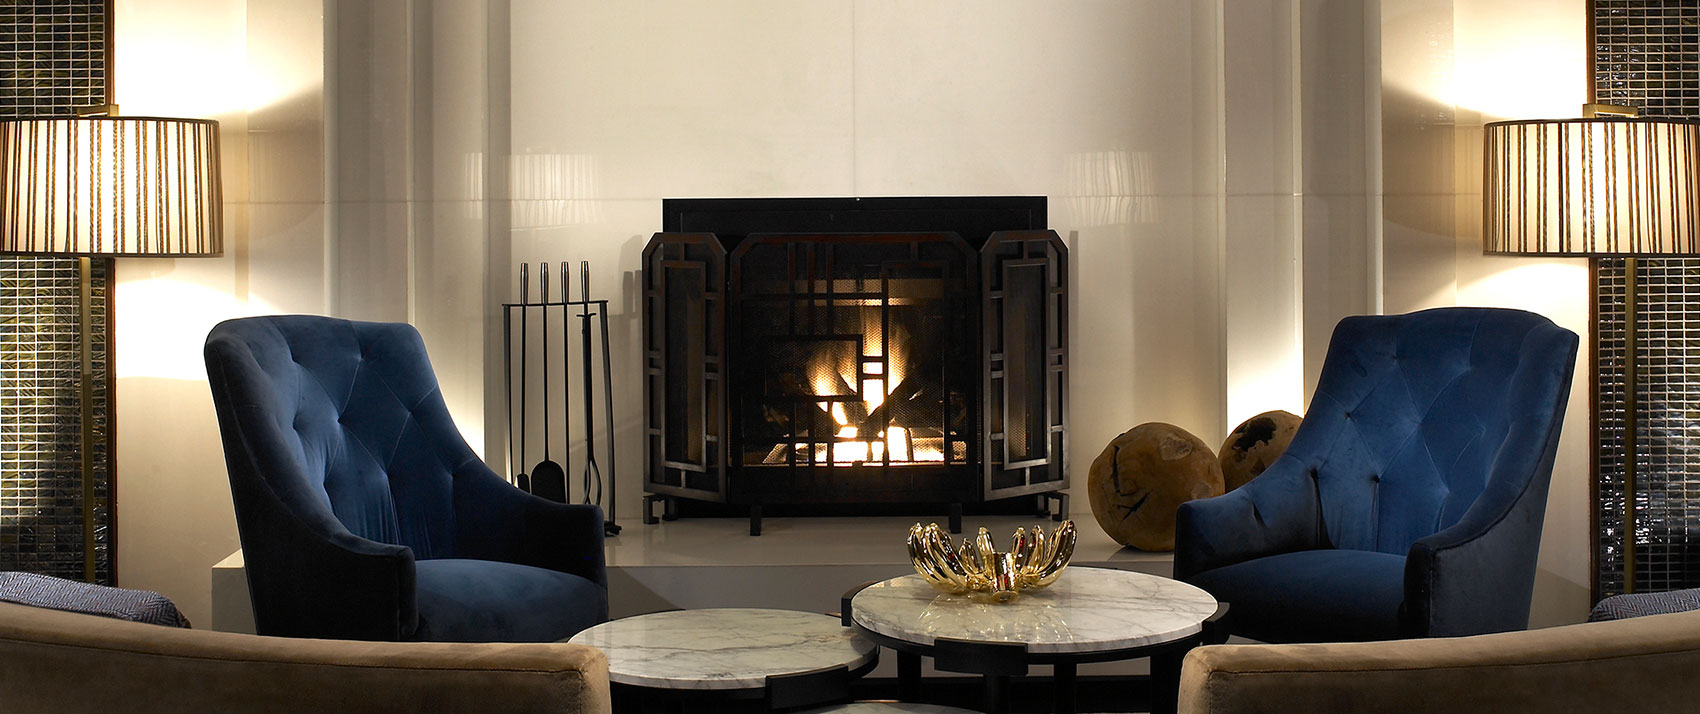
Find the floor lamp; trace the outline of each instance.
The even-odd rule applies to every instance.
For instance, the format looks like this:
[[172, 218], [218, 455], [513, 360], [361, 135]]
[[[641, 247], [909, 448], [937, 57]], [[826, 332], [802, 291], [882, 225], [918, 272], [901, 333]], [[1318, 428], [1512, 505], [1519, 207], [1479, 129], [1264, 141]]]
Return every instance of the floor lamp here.
[[1511, 255], [1621, 257], [1626, 259], [1624, 384], [1625, 388], [1624, 487], [1624, 592], [1635, 592], [1638, 376], [1637, 258], [1700, 255], [1700, 123], [1679, 119], [1593, 118], [1495, 122], [1485, 126], [1483, 205], [1484, 253]]
[[79, 280], [79, 350], [80, 454], [84, 577], [91, 582], [96, 579], [94, 525], [94, 420], [90, 256], [134, 256], [155, 257], [216, 256], [222, 252], [222, 196], [217, 122], [211, 120], [102, 116], [95, 117], [0, 120], [0, 253], [77, 257]]

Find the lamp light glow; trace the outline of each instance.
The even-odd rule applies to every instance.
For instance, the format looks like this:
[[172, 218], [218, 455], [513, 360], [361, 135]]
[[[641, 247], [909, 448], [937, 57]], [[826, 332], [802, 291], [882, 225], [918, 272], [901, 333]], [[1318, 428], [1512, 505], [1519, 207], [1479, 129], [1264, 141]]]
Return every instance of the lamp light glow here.
[[1671, 119], [1587, 118], [1583, 119], [1494, 122], [1486, 125], [1483, 197], [1483, 250], [1489, 254], [1566, 256], [1664, 256], [1700, 254], [1700, 122]]
[[217, 121], [208, 120], [141, 117], [27, 118], [0, 122], [0, 252], [73, 255], [165, 256], [222, 254], [223, 221]]
[[[211, 120], [141, 117], [89, 116], [74, 118], [33, 118], [0, 121], [0, 252], [74, 256], [78, 265], [79, 439], [84, 576], [90, 583], [96, 580], [94, 453], [95, 436], [91, 256], [214, 256], [222, 254], [223, 223], [218, 124]], [[117, 108], [108, 104], [98, 110], [112, 112]]]

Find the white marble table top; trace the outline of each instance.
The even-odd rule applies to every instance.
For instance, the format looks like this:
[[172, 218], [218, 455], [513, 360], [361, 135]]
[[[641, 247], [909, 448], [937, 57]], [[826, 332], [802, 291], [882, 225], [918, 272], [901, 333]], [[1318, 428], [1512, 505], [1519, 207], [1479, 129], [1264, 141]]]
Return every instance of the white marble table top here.
[[601, 648], [608, 656], [611, 682], [662, 689], [703, 690], [747, 689], [765, 687], [767, 676], [791, 674], [838, 666], [856, 668], [873, 660], [878, 647], [829, 615], [786, 610], [758, 609], [694, 609], [647, 614], [602, 623], [573, 636], [568, 642]]
[[1095, 653], [1171, 642], [1201, 632], [1202, 622], [1216, 611], [1218, 602], [1202, 589], [1172, 579], [1136, 572], [1090, 567], [1069, 567], [1050, 587], [1022, 593], [1014, 602], [998, 604], [973, 600], [965, 595], [951, 595], [932, 588], [917, 575], [909, 575], [870, 585], [853, 597], [851, 607], [854, 623], [869, 631], [905, 642], [929, 647], [937, 637], [984, 643], [1024, 643], [1029, 653]]

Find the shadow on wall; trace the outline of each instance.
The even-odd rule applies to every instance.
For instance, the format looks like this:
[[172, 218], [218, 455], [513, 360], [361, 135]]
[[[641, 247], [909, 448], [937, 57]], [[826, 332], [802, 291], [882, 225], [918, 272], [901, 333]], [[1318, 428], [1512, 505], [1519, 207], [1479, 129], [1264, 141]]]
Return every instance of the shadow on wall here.
[[[597, 283], [593, 277], [591, 298], [609, 300], [608, 345], [612, 382], [613, 435], [604, 434], [605, 403], [601, 394], [604, 376], [600, 371], [600, 342], [592, 343], [593, 381], [597, 386], [593, 404], [596, 416], [598, 466], [606, 480], [612, 467], [616, 469], [618, 519], [636, 518], [642, 496], [643, 443], [642, 402], [643, 387], [642, 294], [641, 272], [605, 270], [593, 261], [593, 274], [607, 276]], [[582, 335], [577, 310], [566, 317], [568, 356], [571, 360], [571, 372], [567, 375], [572, 391], [551, 406], [570, 410], [568, 442], [565, 459], [573, 468], [567, 475], [571, 501], [581, 500], [585, 456], [581, 343]], [[641, 265], [641, 251], [650, 236], [633, 234], [620, 243], [618, 257], [609, 261], [617, 265]], [[528, 446], [535, 456], [541, 436], [528, 426]], [[499, 474], [507, 453], [504, 449], [488, 460]], [[541, 424], [540, 407], [532, 400], [530, 425]], [[486, 427], [492, 432], [509, 427], [491, 418]], [[573, 252], [570, 241], [559, 241], [563, 252]], [[571, 299], [578, 300], [576, 267]], [[608, 443], [614, 451], [612, 463], [608, 460]], [[560, 357], [551, 362], [560, 367]]]
[[1479, 220], [1479, 206], [1475, 212], [1464, 211], [1459, 158], [1464, 153], [1454, 107], [1444, 101], [1408, 91], [1388, 88], [1383, 93], [1382, 144], [1383, 163], [1382, 230], [1383, 300], [1386, 313], [1394, 313], [1457, 303], [1457, 263], [1460, 235], [1463, 221]]
[[1591, 594], [1587, 584], [1575, 582], [1545, 568], [1538, 568], [1536, 572], [1529, 621], [1529, 629], [1534, 629], [1573, 624], [1580, 622], [1579, 612], [1585, 615], [1591, 604]]
[[118, 400], [117, 490], [119, 503], [117, 576], [120, 587], [157, 591], [174, 601], [193, 623], [211, 623], [210, 567], [239, 547], [228, 480], [215, 413], [206, 381], [134, 376], [117, 379], [124, 398]]

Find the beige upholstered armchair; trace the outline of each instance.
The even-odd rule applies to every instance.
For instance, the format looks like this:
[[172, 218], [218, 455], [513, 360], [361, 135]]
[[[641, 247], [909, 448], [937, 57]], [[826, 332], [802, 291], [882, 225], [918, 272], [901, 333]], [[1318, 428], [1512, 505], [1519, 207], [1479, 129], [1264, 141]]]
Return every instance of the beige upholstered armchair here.
[[1608, 713], [1695, 711], [1700, 691], [1700, 610], [1526, 631], [1464, 637], [1334, 644], [1222, 645], [1197, 648], [1184, 659], [1179, 710], [1182, 714], [1241, 714], [1287, 712], [1314, 714], [1501, 714], [1573, 712]]
[[567, 644], [406, 643], [280, 638], [174, 628], [0, 602], [0, 712], [82, 714], [208, 712], [239, 714], [312, 712], [477, 714], [527, 712], [603, 714], [610, 711], [607, 661], [599, 649]]

